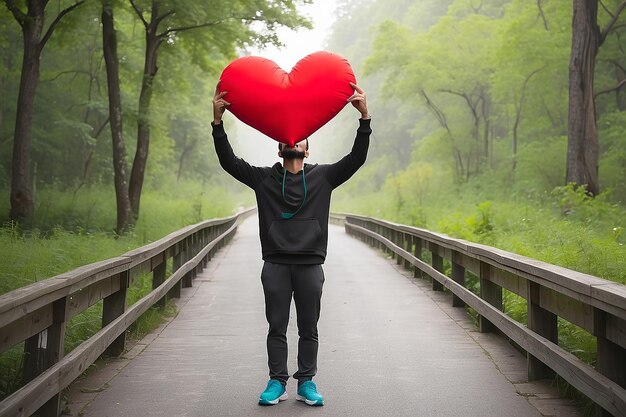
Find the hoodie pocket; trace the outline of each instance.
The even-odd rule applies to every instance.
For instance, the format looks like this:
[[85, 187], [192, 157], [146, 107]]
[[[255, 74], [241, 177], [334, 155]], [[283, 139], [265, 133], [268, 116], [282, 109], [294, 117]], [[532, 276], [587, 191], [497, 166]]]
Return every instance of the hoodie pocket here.
[[321, 244], [322, 232], [318, 220], [314, 218], [308, 219], [298, 219], [274, 220], [271, 225], [268, 231], [268, 241], [270, 250], [285, 251], [295, 253], [310, 253], [320, 248]]

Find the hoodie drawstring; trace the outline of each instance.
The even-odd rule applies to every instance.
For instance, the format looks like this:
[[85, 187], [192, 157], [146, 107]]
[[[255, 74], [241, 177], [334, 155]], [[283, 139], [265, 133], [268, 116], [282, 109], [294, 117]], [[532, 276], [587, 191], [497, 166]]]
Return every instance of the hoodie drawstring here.
[[[306, 200], [307, 196], [307, 188], [306, 183], [304, 165], [302, 171], [302, 178], [304, 193], [303, 199], [299, 207], [295, 212], [281, 212], [281, 219], [290, 219], [298, 213], [303, 206]], [[285, 185], [286, 173], [287, 169], [283, 168], [282, 191], [282, 197], [284, 202], [287, 203], [285, 197]]]

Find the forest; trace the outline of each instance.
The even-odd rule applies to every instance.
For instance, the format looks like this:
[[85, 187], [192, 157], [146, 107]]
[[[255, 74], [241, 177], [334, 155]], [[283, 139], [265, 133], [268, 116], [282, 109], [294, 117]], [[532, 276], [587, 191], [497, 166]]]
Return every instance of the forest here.
[[210, 138], [211, 98], [221, 69], [247, 47], [279, 42], [275, 34], [275, 27], [307, 28], [311, 23], [297, 12], [294, 0], [228, 2], [228, 8], [207, 6], [198, 1], [41, 1], [15, 2], [7, 0], [0, 10], [0, 40], [2, 47], [0, 122], [0, 211], [2, 219], [2, 248], [8, 259], [19, 259], [28, 247], [29, 258], [3, 265], [3, 291], [59, 273], [72, 267], [115, 255], [158, 238], [185, 225], [231, 213], [237, 205], [237, 192], [228, 192], [216, 173], [220, 171]]
[[[419, 227], [478, 242], [625, 284], [626, 280], [626, 25], [625, 0], [340, 0], [325, 48], [348, 59], [367, 94], [374, 132], [366, 165], [334, 194], [332, 211], [359, 213]], [[211, 98], [221, 71], [231, 60], [263, 45], [282, 44], [275, 31], [280, 27], [306, 31], [313, 23], [297, 8], [308, 0], [240, 0], [200, 2], [193, 0], [4, 0], [0, 13], [0, 245], [2, 253], [0, 294], [88, 263], [115, 256], [200, 220], [227, 215], [254, 203], [253, 195], [221, 171], [211, 141]], [[344, 154], [353, 140], [356, 122], [354, 113], [345, 110], [311, 139], [322, 159], [335, 160]], [[589, 362], [594, 362], [593, 345], [577, 328], [565, 325], [559, 328], [559, 342]], [[506, 312], [524, 322], [520, 299], [509, 293], [504, 300]], [[244, 147], [244, 138], [233, 128], [234, 145]]]
[[[373, 116], [374, 134], [368, 162], [355, 181], [346, 184], [335, 196], [335, 210], [368, 214], [486, 244], [612, 280], [626, 283], [626, 258], [624, 228], [626, 192], [626, 19], [619, 15], [626, 5], [619, 1], [598, 2], [595, 28], [602, 33], [602, 43], [598, 47], [592, 83], [587, 86], [595, 104], [591, 116], [570, 103], [571, 85], [574, 21], [572, 1], [395, 1], [365, 2], [367, 7], [346, 3], [328, 43], [331, 48], [347, 55], [362, 76]], [[578, 118], [595, 117], [597, 172], [595, 182], [572, 178], [572, 152]], [[348, 137], [353, 125], [348, 121], [339, 136]], [[592, 141], [586, 133], [583, 140]]]

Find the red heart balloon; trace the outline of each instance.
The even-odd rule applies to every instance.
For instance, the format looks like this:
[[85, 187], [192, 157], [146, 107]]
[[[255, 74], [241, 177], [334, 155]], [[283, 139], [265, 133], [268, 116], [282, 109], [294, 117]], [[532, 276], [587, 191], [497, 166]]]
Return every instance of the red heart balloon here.
[[240, 120], [275, 140], [292, 146], [296, 143], [307, 138], [338, 114], [347, 103], [347, 99], [355, 92], [349, 83], [357, 83], [349, 62], [345, 58], [329, 52], [321, 51], [309, 55], [300, 60], [289, 74], [271, 60], [254, 56], [242, 57], [232, 62], [223, 70], [219, 90], [227, 92], [225, 99], [232, 104], [228, 109]]

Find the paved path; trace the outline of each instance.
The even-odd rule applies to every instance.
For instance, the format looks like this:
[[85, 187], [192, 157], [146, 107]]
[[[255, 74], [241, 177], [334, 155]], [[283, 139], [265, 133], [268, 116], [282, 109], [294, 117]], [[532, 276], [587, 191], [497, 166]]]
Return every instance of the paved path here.
[[[107, 376], [92, 376], [91, 384], [101, 384], [101, 389], [74, 389], [69, 406], [75, 416], [82, 396], [91, 395], [81, 414], [86, 417], [141, 416], [375, 416], [510, 416], [542, 416], [527, 396], [516, 392], [528, 384], [515, 385], [510, 382], [523, 382], [523, 359], [504, 342], [495, 353], [502, 359], [499, 366], [477, 341], [482, 336], [473, 329], [462, 309], [453, 309], [437, 297], [448, 297], [430, 291], [427, 285], [403, 275], [395, 264], [364, 244], [346, 235], [341, 227], [330, 225], [329, 254], [325, 267], [326, 278], [319, 329], [320, 337], [319, 366], [316, 381], [326, 400], [325, 407], [309, 407], [295, 400], [295, 380], [288, 384], [289, 400], [273, 407], [261, 407], [255, 403], [267, 380], [265, 343], [266, 327], [260, 274], [261, 266], [257, 217], [253, 216], [241, 225], [231, 244], [221, 250], [185, 293], [177, 317], [129, 353], [134, 359], [114, 363]], [[292, 305], [292, 318], [289, 329], [290, 372], [296, 371], [296, 340], [295, 312]]]

